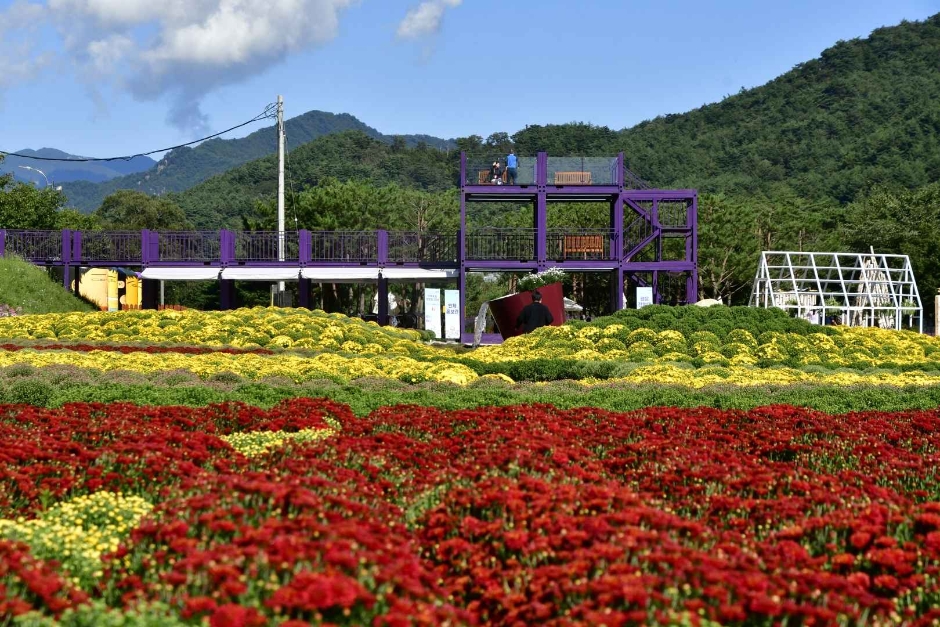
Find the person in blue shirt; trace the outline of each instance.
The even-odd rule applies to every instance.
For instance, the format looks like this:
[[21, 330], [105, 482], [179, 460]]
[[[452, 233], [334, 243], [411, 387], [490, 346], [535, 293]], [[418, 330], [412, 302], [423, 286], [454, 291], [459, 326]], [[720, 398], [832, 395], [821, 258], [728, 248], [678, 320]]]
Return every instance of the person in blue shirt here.
[[516, 185], [517, 165], [517, 158], [513, 150], [510, 150], [506, 160], [507, 184], [512, 185]]

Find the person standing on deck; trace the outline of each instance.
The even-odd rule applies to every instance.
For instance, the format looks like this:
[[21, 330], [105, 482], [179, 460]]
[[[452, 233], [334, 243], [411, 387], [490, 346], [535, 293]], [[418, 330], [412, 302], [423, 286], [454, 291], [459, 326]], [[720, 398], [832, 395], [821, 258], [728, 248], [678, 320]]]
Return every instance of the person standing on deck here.
[[516, 185], [517, 167], [517, 158], [512, 149], [511, 149], [506, 159], [507, 167], [507, 185]]
[[528, 333], [540, 327], [552, 324], [554, 320], [552, 315], [548, 307], [541, 303], [541, 292], [535, 291], [532, 295], [533, 302], [523, 308], [517, 319], [516, 328], [522, 327], [524, 333]]

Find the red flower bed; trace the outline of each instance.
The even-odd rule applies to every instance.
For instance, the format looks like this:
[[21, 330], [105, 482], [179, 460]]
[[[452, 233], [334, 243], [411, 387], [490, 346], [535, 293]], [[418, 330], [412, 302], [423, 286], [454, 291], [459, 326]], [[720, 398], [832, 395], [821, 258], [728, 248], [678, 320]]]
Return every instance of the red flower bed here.
[[143, 345], [102, 345], [75, 343], [34, 344], [24, 345], [9, 343], [0, 344], [0, 350], [15, 351], [30, 349], [35, 350], [66, 350], [78, 352], [104, 351], [109, 352], [119, 352], [125, 354], [139, 352], [144, 352], [154, 354], [171, 353], [194, 354], [221, 353], [238, 355], [243, 354], [255, 354], [272, 355], [274, 351], [262, 348], [250, 349], [224, 348], [214, 348], [202, 346], [180, 346], [174, 347]]
[[[345, 624], [641, 625], [702, 616], [726, 625], [778, 623], [828, 625], [863, 622], [927, 625], [940, 617], [940, 483], [936, 476], [940, 446], [940, 411], [834, 416], [784, 406], [743, 411], [657, 409], [621, 414], [592, 409], [561, 411], [547, 406], [495, 408], [453, 412], [417, 407], [385, 408], [358, 420], [344, 406], [301, 398], [267, 412], [236, 404], [200, 409], [75, 405], [56, 411], [0, 406], [0, 486], [0, 516], [31, 515], [37, 510], [35, 485], [59, 497], [105, 488], [145, 494], [157, 507], [115, 555], [108, 556], [99, 589], [87, 592], [117, 606], [139, 599], [163, 599], [194, 621], [207, 616], [212, 624], [262, 625], [274, 619]], [[232, 451], [217, 435], [237, 430], [321, 427], [326, 416], [340, 420], [344, 431], [331, 439], [285, 447], [249, 460]], [[23, 551], [0, 549], [0, 584], [6, 588], [6, 614], [37, 606], [53, 613], [82, 597], [56, 588], [52, 599], [25, 592], [13, 573]]]

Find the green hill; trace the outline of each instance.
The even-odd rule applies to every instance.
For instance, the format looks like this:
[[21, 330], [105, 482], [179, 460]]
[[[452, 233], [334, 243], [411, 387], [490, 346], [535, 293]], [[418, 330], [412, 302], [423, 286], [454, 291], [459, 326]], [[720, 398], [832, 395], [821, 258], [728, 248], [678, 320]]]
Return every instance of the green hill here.
[[[79, 181], [64, 184], [64, 191], [68, 198], [68, 205], [88, 213], [97, 208], [106, 196], [120, 189], [132, 189], [155, 195], [161, 195], [186, 190], [215, 175], [276, 152], [276, 130], [270, 125], [243, 138], [226, 140], [217, 138], [193, 147], [179, 148], [168, 153], [158, 163], [148, 170], [98, 183]], [[349, 131], [356, 131], [390, 144], [394, 138], [383, 134], [349, 114], [335, 114], [318, 111], [312, 111], [290, 119], [285, 123], [289, 146], [297, 147], [322, 136]], [[453, 142], [424, 135], [406, 135], [401, 137], [407, 146], [425, 143], [438, 147], [453, 147]]]
[[21, 309], [23, 314], [53, 313], [79, 311], [95, 311], [91, 305], [77, 298], [63, 288], [61, 284], [51, 279], [45, 270], [18, 259], [8, 258], [0, 258], [0, 304]]

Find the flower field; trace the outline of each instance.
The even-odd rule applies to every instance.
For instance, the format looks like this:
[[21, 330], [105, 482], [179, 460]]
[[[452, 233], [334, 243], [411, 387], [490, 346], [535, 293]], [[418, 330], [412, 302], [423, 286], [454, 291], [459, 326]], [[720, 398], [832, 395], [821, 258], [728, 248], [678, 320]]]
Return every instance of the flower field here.
[[[294, 400], [265, 411], [234, 404], [195, 409], [76, 404], [57, 410], [4, 406], [0, 425], [7, 452], [2, 460], [0, 573], [7, 615], [52, 616], [96, 599], [99, 613], [110, 607], [132, 614], [164, 607], [177, 621], [218, 625], [309, 624], [680, 624], [702, 618], [720, 624], [773, 624], [781, 619], [814, 624], [929, 624], [940, 617], [940, 484], [937, 480], [940, 411], [835, 416], [783, 406], [750, 411], [652, 409], [629, 413], [522, 406], [450, 412], [418, 407], [387, 408], [356, 419], [345, 406], [327, 401]], [[247, 453], [232, 444], [235, 434], [312, 432], [321, 437], [281, 437], [279, 444]]]
[[655, 309], [537, 331], [499, 346], [465, 351], [429, 345], [420, 332], [391, 329], [318, 312], [255, 309], [230, 312], [139, 312], [18, 316], [0, 322], [0, 625], [209, 625], [215, 627], [278, 625], [935, 625], [940, 615], [940, 342], [914, 333], [813, 327], [769, 312]]

